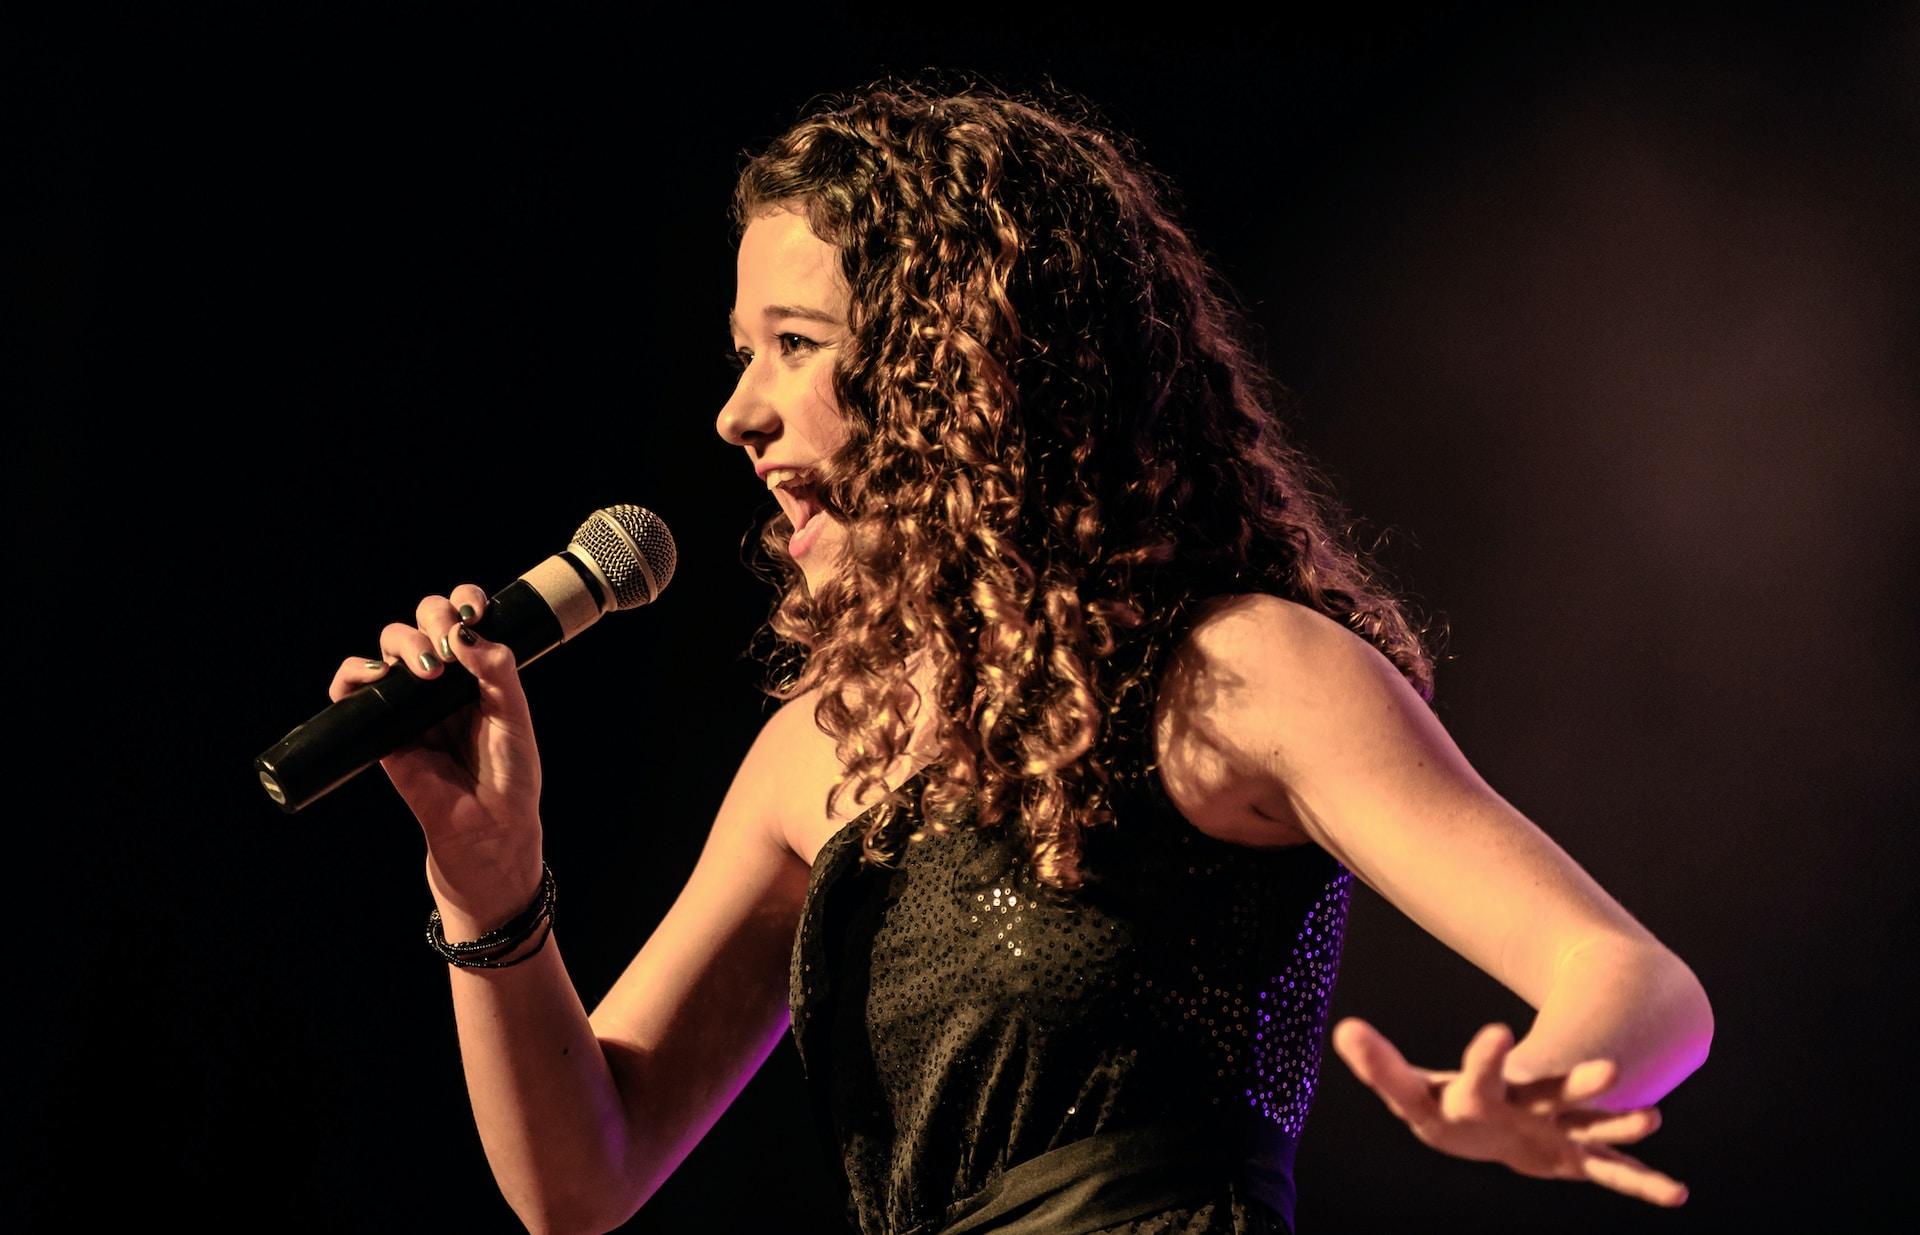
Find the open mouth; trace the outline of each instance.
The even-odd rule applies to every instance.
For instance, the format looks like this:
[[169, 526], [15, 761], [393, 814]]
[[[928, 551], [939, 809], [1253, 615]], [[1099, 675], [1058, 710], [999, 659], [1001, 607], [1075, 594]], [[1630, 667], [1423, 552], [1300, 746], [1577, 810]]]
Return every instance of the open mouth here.
[[791, 520], [795, 534], [801, 531], [822, 508], [815, 499], [813, 486], [803, 483], [795, 483], [782, 486], [774, 492]]

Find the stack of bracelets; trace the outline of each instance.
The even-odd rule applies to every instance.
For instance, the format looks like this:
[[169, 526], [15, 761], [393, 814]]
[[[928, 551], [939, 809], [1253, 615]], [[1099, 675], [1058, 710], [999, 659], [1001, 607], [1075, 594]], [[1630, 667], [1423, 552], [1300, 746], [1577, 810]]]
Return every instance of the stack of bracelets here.
[[[550, 869], [543, 861], [541, 885], [532, 902], [520, 914], [500, 927], [472, 941], [449, 943], [445, 937], [441, 916], [437, 908], [430, 913], [426, 934], [428, 944], [438, 955], [457, 968], [498, 969], [516, 965], [540, 953], [552, 932], [555, 897], [555, 881]], [[530, 939], [544, 925], [545, 929], [535, 947], [521, 956], [505, 959]]]

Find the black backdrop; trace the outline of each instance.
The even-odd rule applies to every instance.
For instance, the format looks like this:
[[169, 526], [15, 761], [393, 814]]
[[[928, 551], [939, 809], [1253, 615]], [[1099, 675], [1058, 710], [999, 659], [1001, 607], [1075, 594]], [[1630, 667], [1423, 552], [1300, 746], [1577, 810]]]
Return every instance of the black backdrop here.
[[[591, 1006], [678, 890], [764, 707], [746, 648], [772, 597], [741, 565], [741, 543], [769, 500], [714, 428], [733, 269], [724, 206], [737, 162], [818, 94], [930, 64], [1084, 91], [1183, 188], [1187, 217], [1262, 324], [1271, 364], [1299, 397], [1295, 432], [1335, 476], [1399, 580], [1450, 632], [1438, 710], [1477, 767], [1696, 969], [1716, 1003], [1716, 1051], [1640, 1151], [1695, 1188], [1681, 1212], [1440, 1157], [1416, 1143], [1330, 1055], [1300, 1158], [1301, 1229], [1781, 1229], [1889, 1199], [1906, 1137], [1867, 1127], [1903, 1085], [1902, 951], [1911, 934], [1913, 507], [1920, 10], [1911, 4], [1517, 18], [1487, 7], [1413, 18], [1282, 9], [1237, 20], [1202, 3], [1124, 26], [1113, 11], [1047, 16], [825, 6], [599, 20], [487, 9], [136, 16], [12, 28], [0, 42], [6, 137], [8, 522], [18, 625], [6, 663], [15, 917], [10, 952], [14, 1217], [37, 1230], [184, 1220], [204, 1229], [510, 1231], [467, 1113], [442, 969], [417, 940], [427, 902], [417, 828], [377, 773], [290, 821], [252, 785], [248, 759], [321, 703], [329, 673], [423, 595], [469, 578], [495, 587], [551, 551], [597, 505], [640, 501], [670, 522], [682, 556], [669, 594], [529, 674], [549, 775], [544, 809], [573, 976]], [[785, 1046], [629, 1230], [826, 1229], [830, 1220], [790, 1049]], [[1487, 1019], [1525, 1027], [1524, 1006], [1360, 888], [1333, 1012], [1371, 1017], [1417, 1062], [1445, 1067]]]

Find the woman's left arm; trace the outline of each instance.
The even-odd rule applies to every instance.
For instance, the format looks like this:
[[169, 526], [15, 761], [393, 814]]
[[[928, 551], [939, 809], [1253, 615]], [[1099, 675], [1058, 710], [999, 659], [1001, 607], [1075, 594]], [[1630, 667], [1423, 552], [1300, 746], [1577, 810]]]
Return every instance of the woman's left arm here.
[[[1192, 731], [1182, 736], [1252, 787], [1254, 810], [1243, 843], [1310, 838], [1430, 933], [1536, 1008], [1535, 1022], [1517, 1044], [1497, 1025], [1478, 1034], [1455, 1071], [1412, 1069], [1372, 1027], [1351, 1018], [1334, 1031], [1335, 1048], [1424, 1141], [1461, 1156], [1499, 1159], [1529, 1174], [1567, 1174], [1574, 1166], [1591, 1179], [1629, 1159], [1601, 1143], [1639, 1139], [1658, 1125], [1650, 1106], [1704, 1062], [1712, 1034], [1711, 1005], [1693, 973], [1544, 833], [1485, 784], [1405, 678], [1369, 643], [1324, 615], [1274, 596], [1241, 596], [1198, 625], [1175, 690], [1206, 705], [1180, 709]], [[1460, 1139], [1444, 1121], [1484, 1109], [1467, 1123], [1513, 1117], [1531, 1148], [1509, 1154], [1478, 1135]], [[1541, 1136], [1601, 1151], [1588, 1156], [1570, 1150], [1548, 1168], [1537, 1161]], [[1678, 1204], [1683, 1188], [1639, 1187], [1648, 1200]]]

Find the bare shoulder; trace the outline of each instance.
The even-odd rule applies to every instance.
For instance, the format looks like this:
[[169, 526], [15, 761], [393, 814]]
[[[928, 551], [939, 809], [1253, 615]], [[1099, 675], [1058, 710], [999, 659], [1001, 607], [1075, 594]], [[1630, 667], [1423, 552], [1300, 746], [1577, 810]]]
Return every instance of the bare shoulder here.
[[1195, 828], [1218, 839], [1254, 847], [1296, 846], [1312, 840], [1275, 774], [1274, 734], [1295, 724], [1309, 725], [1325, 701], [1351, 691], [1353, 679], [1398, 672], [1359, 635], [1310, 607], [1267, 593], [1238, 593], [1211, 598], [1168, 660], [1162, 676], [1155, 725], [1155, 750], [1166, 795]]
[[1421, 927], [1538, 1008], [1567, 957], [1601, 944], [1641, 950], [1660, 948], [1659, 942], [1539, 827], [1500, 796], [1474, 769], [1415, 688], [1377, 648], [1339, 623], [1307, 608], [1272, 596], [1224, 600], [1200, 621], [1168, 672], [1165, 729], [1190, 762], [1215, 768], [1223, 799], [1251, 804], [1237, 822], [1258, 837], [1285, 830], [1307, 837]]
[[[816, 687], [786, 702], [768, 720], [759, 743], [763, 748], [749, 771], [759, 793], [765, 794], [763, 806], [772, 838], [810, 867], [823, 846], [849, 821], [881, 799], [877, 792], [856, 801], [851, 793], [842, 793], [829, 812], [827, 797], [845, 774], [832, 737], [820, 729], [814, 715], [821, 691]], [[914, 754], [902, 757], [885, 778], [886, 784], [896, 787], [909, 778], [916, 767], [930, 761], [933, 754], [918, 746]]]
[[831, 835], [824, 812], [825, 795], [839, 779], [840, 767], [831, 737], [819, 729], [814, 716], [820, 693], [816, 687], [782, 704], [768, 721], [762, 735], [768, 749], [755, 772], [768, 795], [767, 813], [773, 839], [809, 867], [819, 849]]
[[1352, 655], [1374, 651], [1372, 645], [1340, 622], [1307, 605], [1271, 593], [1253, 592], [1217, 596], [1206, 602], [1201, 616], [1192, 626], [1183, 646], [1208, 658], [1232, 658], [1252, 655], [1259, 660], [1271, 660], [1274, 656], [1317, 657], [1330, 653]]

